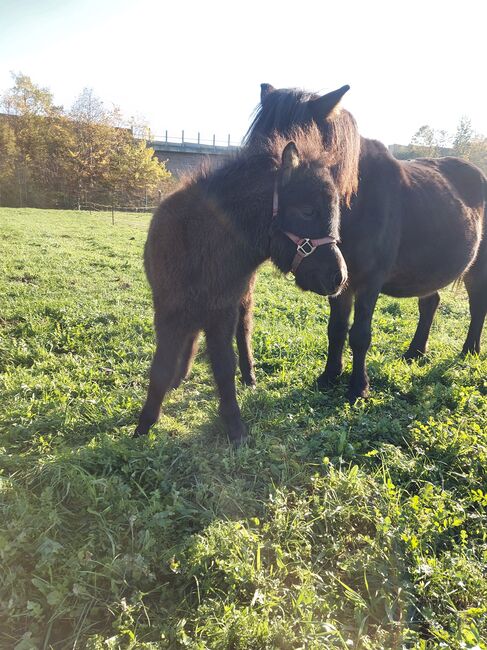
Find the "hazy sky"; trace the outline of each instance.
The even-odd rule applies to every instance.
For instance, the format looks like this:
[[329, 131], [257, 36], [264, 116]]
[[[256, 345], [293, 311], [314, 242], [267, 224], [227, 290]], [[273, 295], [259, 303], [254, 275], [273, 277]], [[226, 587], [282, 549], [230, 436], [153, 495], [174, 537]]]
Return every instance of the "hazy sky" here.
[[453, 131], [461, 115], [468, 115], [477, 131], [487, 134], [487, 0], [329, 1], [293, 0], [198, 1], [183, 0], [0, 0], [0, 92], [11, 86], [10, 71], [27, 73], [36, 83], [51, 88], [56, 102], [68, 108], [84, 87], [92, 87], [107, 105], [117, 104], [126, 115], [144, 115], [155, 133], [178, 134], [183, 128], [189, 137], [199, 131], [208, 138], [214, 133], [223, 140], [229, 132], [235, 142], [242, 138], [259, 97], [259, 84], [266, 81], [277, 87], [297, 86], [316, 91], [327, 91], [347, 83], [352, 86], [343, 103], [354, 114], [363, 135], [386, 141], [407, 143], [412, 135], [423, 123]]

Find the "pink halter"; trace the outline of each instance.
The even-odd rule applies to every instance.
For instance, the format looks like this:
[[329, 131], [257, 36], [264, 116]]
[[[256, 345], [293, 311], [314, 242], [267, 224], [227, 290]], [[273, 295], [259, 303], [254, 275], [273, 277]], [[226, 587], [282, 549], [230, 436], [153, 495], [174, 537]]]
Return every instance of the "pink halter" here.
[[[312, 254], [319, 246], [327, 244], [334, 244], [338, 243], [336, 239], [332, 237], [325, 237], [317, 239], [302, 238], [290, 232], [283, 231], [286, 236], [297, 245], [297, 250], [291, 266], [291, 271], [294, 275], [302, 260]], [[278, 183], [277, 185], [277, 178], [274, 186], [273, 203], [273, 211], [272, 216], [276, 219], [278, 212]]]

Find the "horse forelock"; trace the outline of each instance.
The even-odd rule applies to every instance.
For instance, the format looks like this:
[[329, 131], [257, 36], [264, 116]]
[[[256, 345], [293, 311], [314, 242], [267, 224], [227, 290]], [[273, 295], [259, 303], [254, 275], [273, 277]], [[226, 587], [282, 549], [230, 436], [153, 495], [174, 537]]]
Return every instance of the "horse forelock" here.
[[322, 136], [316, 124], [312, 123], [304, 127], [294, 126], [285, 134], [278, 131], [274, 131], [271, 136], [261, 142], [260, 147], [264, 149], [275, 161], [278, 167], [281, 163], [282, 154], [287, 144], [291, 141], [296, 145], [299, 155], [300, 163], [310, 166], [331, 166], [332, 162], [328, 157], [328, 153], [324, 150]]
[[[317, 125], [321, 133], [324, 150], [339, 193], [346, 205], [350, 205], [351, 198], [358, 190], [358, 166], [360, 150], [360, 137], [355, 120], [349, 112], [341, 108], [336, 108], [327, 118]], [[291, 140], [293, 128], [308, 126], [313, 120], [308, 101], [318, 99], [317, 94], [298, 89], [273, 90], [255, 110], [253, 119], [244, 139], [246, 146], [262, 142], [263, 138], [277, 132]]]
[[244, 137], [244, 144], [249, 144], [259, 138], [269, 136], [274, 130], [284, 134], [296, 126], [304, 126], [312, 120], [307, 103], [310, 99], [315, 99], [319, 96], [303, 90], [292, 88], [294, 89], [276, 90], [269, 94], [263, 103], [258, 105], [254, 111], [252, 121]]

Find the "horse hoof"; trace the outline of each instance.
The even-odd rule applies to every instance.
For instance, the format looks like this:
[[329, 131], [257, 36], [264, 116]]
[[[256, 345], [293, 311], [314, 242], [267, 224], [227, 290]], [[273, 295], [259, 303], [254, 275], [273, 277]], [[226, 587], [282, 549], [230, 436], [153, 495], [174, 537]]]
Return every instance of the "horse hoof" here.
[[477, 355], [480, 353], [480, 349], [472, 348], [463, 348], [461, 354], [460, 352], [460, 356], [462, 359], [464, 358], [468, 355]]
[[234, 448], [238, 448], [246, 442], [247, 438], [247, 426], [242, 422], [237, 426], [228, 431], [228, 437], [231, 444]]
[[144, 427], [139, 424], [136, 428], [132, 436], [134, 438], [142, 437], [143, 436], [147, 435], [148, 431], [150, 427]]
[[255, 376], [251, 375], [247, 376], [242, 376], [242, 384], [252, 389], [256, 389], [256, 381]]
[[340, 376], [339, 374], [333, 375], [328, 373], [324, 372], [317, 378], [316, 383], [318, 390], [325, 391], [331, 388], [337, 384]]
[[350, 387], [347, 393], [347, 398], [350, 404], [354, 404], [360, 399], [367, 399], [369, 396], [369, 388], [367, 387], [360, 389], [355, 389]]
[[411, 363], [412, 361], [420, 359], [424, 357], [425, 352], [422, 352], [418, 350], [408, 350], [402, 355], [402, 359], [408, 363]]

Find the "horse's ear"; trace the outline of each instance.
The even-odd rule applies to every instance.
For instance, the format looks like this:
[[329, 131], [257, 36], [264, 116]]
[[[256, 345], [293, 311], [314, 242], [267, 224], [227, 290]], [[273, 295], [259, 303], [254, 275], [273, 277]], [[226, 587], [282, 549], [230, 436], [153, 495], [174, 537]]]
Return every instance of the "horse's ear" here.
[[350, 85], [345, 85], [340, 88], [324, 95], [318, 99], [310, 101], [310, 107], [313, 115], [316, 120], [320, 121], [326, 118], [338, 104], [345, 93], [350, 89]]
[[293, 171], [299, 166], [300, 160], [299, 153], [295, 143], [291, 141], [286, 146], [283, 151], [282, 156], [281, 177], [282, 181], [282, 185], [286, 185], [289, 181], [291, 177]]
[[261, 102], [270, 94], [276, 89], [271, 85], [267, 83], [262, 83], [261, 86]]

